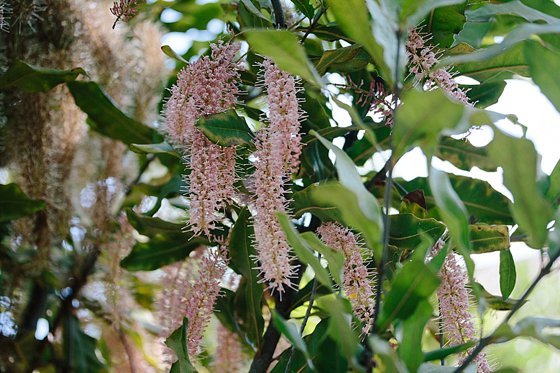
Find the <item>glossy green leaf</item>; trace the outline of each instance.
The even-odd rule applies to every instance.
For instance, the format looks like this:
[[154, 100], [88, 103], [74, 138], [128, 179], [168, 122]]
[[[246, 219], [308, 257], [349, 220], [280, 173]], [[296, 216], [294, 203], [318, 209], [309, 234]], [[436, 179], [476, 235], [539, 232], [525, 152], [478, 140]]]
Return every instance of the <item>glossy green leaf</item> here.
[[316, 235], [311, 232], [306, 232], [300, 235], [307, 243], [312, 249], [320, 253], [327, 261], [330, 272], [332, 277], [338, 286], [342, 286], [343, 277], [344, 259], [344, 255], [341, 251], [337, 251], [336, 248], [332, 248], [325, 245]]
[[436, 204], [440, 209], [442, 218], [448, 229], [453, 241], [459, 248], [468, 252], [470, 248], [468, 221], [468, 213], [462, 201], [453, 188], [450, 182], [447, 174], [430, 166], [429, 177], [429, 184]]
[[177, 158], [181, 157], [179, 153], [167, 142], [161, 142], [163, 143], [151, 144], [130, 144], [130, 150], [136, 153], [141, 154], [166, 154]]
[[197, 371], [192, 365], [189, 358], [187, 348], [187, 331], [188, 319], [184, 317], [182, 325], [171, 334], [165, 341], [166, 346], [167, 346], [175, 352], [177, 360], [171, 367], [170, 373], [193, 373]]
[[251, 47], [257, 52], [272, 59], [281, 69], [293, 74], [298, 75], [310, 83], [320, 86], [323, 84], [320, 76], [307, 58], [306, 54], [303, 48], [299, 43], [298, 39], [293, 33], [283, 30], [251, 30], [245, 32], [245, 36]]
[[121, 141], [126, 144], [149, 144], [156, 140], [159, 136], [155, 130], [131, 118], [118, 109], [109, 97], [106, 95], [98, 84], [94, 82], [83, 82], [76, 81], [67, 83], [77, 105], [88, 115], [88, 125], [95, 131], [105, 136]]
[[472, 253], [485, 253], [489, 252], [509, 250], [510, 247], [509, 230], [506, 225], [497, 225], [475, 224], [469, 226], [469, 234]]
[[330, 289], [332, 285], [330, 277], [326, 269], [321, 264], [319, 259], [315, 255], [307, 243], [299, 234], [286, 214], [282, 213], [278, 213], [276, 216], [283, 230], [290, 245], [300, 260], [304, 263], [310, 265], [315, 273], [317, 280]]
[[80, 327], [80, 323], [76, 316], [70, 314], [63, 318], [63, 339], [64, 355], [65, 361], [71, 371], [89, 373], [103, 372], [105, 368], [103, 364], [99, 361], [95, 352], [97, 345], [97, 340], [84, 333]]
[[489, 146], [489, 154], [504, 168], [504, 184], [511, 192], [514, 198], [514, 202], [510, 207], [516, 222], [524, 232], [528, 234], [528, 243], [533, 247], [541, 248], [547, 240], [547, 224], [551, 221], [553, 216], [551, 208], [538, 189], [535, 182], [537, 175], [538, 159], [533, 143], [527, 139], [517, 139], [503, 133], [495, 128], [494, 133], [494, 139]]
[[555, 107], [557, 111], [560, 111], [560, 77], [556, 74], [550, 74], [560, 65], [560, 53], [554, 52], [546, 48], [534, 41], [529, 41], [525, 43], [525, 57], [528, 63], [532, 80], [538, 85], [540, 89], [547, 97]]
[[209, 140], [221, 146], [244, 145], [252, 145], [252, 141], [254, 137], [252, 132], [246, 122], [245, 118], [239, 116], [234, 109], [232, 109], [221, 113], [200, 117], [196, 122], [195, 126], [202, 131]]
[[262, 315], [262, 302], [263, 288], [253, 258], [257, 255], [251, 238], [254, 234], [254, 230], [250, 221], [250, 213], [247, 209], [243, 209], [239, 214], [237, 219], [231, 231], [229, 247], [229, 251], [231, 259], [230, 266], [233, 269], [244, 277], [245, 281], [244, 287], [245, 291], [243, 295], [244, 301], [246, 307], [240, 315], [242, 325], [247, 335], [246, 337], [258, 348], [260, 348], [262, 332], [264, 327], [264, 323]]
[[401, 22], [405, 23], [407, 28], [416, 27], [420, 22], [423, 19], [429, 14], [433, 12], [436, 8], [463, 3], [465, 0], [422, 0], [420, 1], [407, 1], [403, 2], [403, 6], [400, 13]]
[[284, 320], [277, 311], [272, 311], [272, 320], [277, 330], [285, 336], [295, 348], [302, 352], [306, 358], [308, 367], [313, 370], [314, 366], [309, 354], [307, 350], [307, 347], [300, 334], [297, 325], [289, 321]]
[[179, 237], [187, 239], [189, 238], [189, 234], [182, 232], [186, 224], [179, 224], [166, 221], [159, 218], [136, 214], [133, 210], [127, 208], [126, 212], [129, 223], [141, 234], [149, 237], [153, 237], [159, 235], [166, 236], [166, 238], [175, 237]]
[[194, 250], [200, 246], [210, 244], [207, 239], [200, 237], [194, 237], [187, 235], [183, 237], [172, 239], [158, 235], [147, 242], [143, 242], [135, 244], [130, 254], [120, 261], [120, 266], [129, 271], [149, 271], [157, 269], [161, 267], [184, 259]]
[[7, 185], [0, 184], [0, 222], [4, 222], [17, 219], [45, 209], [46, 205], [44, 201], [30, 199], [21, 189], [16, 183], [6, 184]]
[[397, 247], [402, 250], [413, 250], [423, 242], [422, 235], [428, 235], [434, 242], [442, 236], [446, 228], [444, 224], [432, 218], [422, 219], [412, 214], [403, 214], [390, 215], [391, 220], [389, 241], [390, 245]]
[[450, 355], [465, 351], [474, 346], [476, 344], [473, 342], [469, 342], [464, 344], [454, 346], [446, 347], [436, 350], [424, 353], [424, 357], [423, 361], [430, 361], [439, 360], [445, 358]]
[[355, 331], [352, 327], [350, 314], [351, 308], [347, 301], [336, 295], [330, 295], [322, 298], [316, 303], [320, 303], [321, 307], [327, 312], [330, 318], [328, 334], [335, 340], [342, 354], [351, 364], [355, 362], [355, 353], [360, 349], [358, 338]]
[[297, 10], [298, 10], [307, 17], [311, 20], [314, 16], [315, 10], [313, 6], [311, 5], [310, 0], [294, 0], [291, 2], [293, 2]]
[[[490, 224], [503, 224], [512, 225], [514, 224], [509, 207], [509, 200], [502, 194], [493, 189], [490, 184], [485, 181], [457, 175], [449, 174], [448, 176], [452, 186], [463, 202], [469, 214], [469, 219], [478, 222]], [[398, 182], [409, 191], [422, 190], [424, 194], [430, 216], [440, 218], [439, 210], [435, 206], [435, 201], [429, 185], [428, 179], [419, 177], [408, 182], [399, 180]]]
[[29, 93], [44, 92], [48, 91], [57, 85], [73, 81], [80, 75], [88, 75], [82, 68], [76, 68], [69, 70], [61, 70], [46, 68], [30, 65], [22, 61], [16, 60], [0, 77], [0, 90], [13, 88], [17, 88]]
[[161, 48], [162, 52], [167, 55], [167, 56], [172, 58], [179, 62], [186, 64], [188, 64], [188, 61], [184, 59], [181, 55], [177, 54], [169, 45], [163, 45]]
[[446, 136], [441, 138], [437, 147], [434, 155], [443, 160], [448, 161], [458, 168], [468, 171], [470, 171], [474, 166], [486, 171], [495, 171], [498, 166], [494, 160], [489, 157], [486, 147], [474, 147], [467, 139], [463, 140], [459, 140]]
[[411, 372], [415, 372], [424, 360], [424, 355], [422, 351], [422, 339], [426, 323], [432, 318], [433, 313], [433, 309], [428, 300], [422, 300], [417, 306], [411, 317], [402, 322], [402, 327], [403, 337], [398, 349], [399, 356]]
[[500, 262], [499, 266], [500, 282], [500, 288], [502, 295], [503, 299], [507, 299], [513, 290], [515, 286], [516, 280], [516, 272], [515, 263], [512, 255], [509, 250], [502, 250], [500, 253]]
[[[319, 203], [329, 203], [329, 199], [340, 210], [347, 224], [357, 229], [362, 233], [368, 247], [373, 250], [377, 259], [381, 257], [381, 247], [380, 243], [383, 224], [381, 216], [381, 211], [377, 200], [364, 186], [355, 165], [345, 152], [328, 141], [324, 139], [315, 133], [315, 134], [322, 144], [334, 153], [336, 157], [335, 164], [340, 182], [344, 189], [351, 191], [351, 195], [344, 196], [349, 204], [342, 202], [343, 198], [333, 200], [332, 195], [328, 196], [324, 193], [315, 193], [316, 199]], [[352, 211], [351, 207], [358, 207], [358, 209]]]
[[478, 108], [485, 108], [498, 102], [506, 86], [506, 82], [498, 80], [499, 81], [493, 81], [482, 83], [484, 84], [476, 85], [463, 86], [462, 88], [468, 92], [466, 92], [470, 102], [471, 102]]
[[366, 67], [369, 61], [369, 56], [362, 46], [358, 45], [353, 45], [348, 47], [334, 49], [325, 51], [318, 62], [316, 66], [317, 69], [320, 74], [324, 74], [328, 71], [334, 71], [341, 72], [356, 71]]
[[437, 45], [441, 48], [449, 48], [453, 43], [456, 36], [463, 28], [466, 18], [464, 14], [466, 6], [465, 4], [460, 4], [456, 5], [448, 6], [438, 8], [431, 11], [427, 18], [425, 29], [428, 32], [432, 35], [432, 41], [433, 45]]
[[419, 260], [406, 263], [397, 273], [392, 282], [391, 288], [385, 297], [378, 322], [379, 330], [383, 331], [389, 326], [391, 322], [397, 318], [403, 320], [408, 319], [415, 311], [418, 305], [423, 301], [427, 300], [439, 285], [440, 281], [438, 276], [424, 262]]
[[349, 0], [345, 1], [329, 0], [327, 2], [329, 9], [334, 15], [339, 27], [349, 36], [364, 47], [371, 56], [382, 77], [387, 81], [391, 82], [393, 77], [390, 72], [391, 71], [384, 58], [383, 49], [376, 39], [372, 36], [372, 30], [368, 16], [368, 11], [364, 0]]

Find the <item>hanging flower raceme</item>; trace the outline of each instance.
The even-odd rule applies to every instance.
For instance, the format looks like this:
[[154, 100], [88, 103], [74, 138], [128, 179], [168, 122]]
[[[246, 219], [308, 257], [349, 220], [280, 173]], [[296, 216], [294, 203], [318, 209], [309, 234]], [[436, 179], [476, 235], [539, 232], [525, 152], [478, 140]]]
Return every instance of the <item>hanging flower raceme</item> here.
[[321, 225], [317, 230], [322, 241], [327, 245], [342, 252], [345, 258], [343, 280], [343, 289], [350, 301], [355, 315], [364, 324], [361, 331], [363, 336], [369, 334], [373, 326], [373, 317], [375, 306], [375, 299], [372, 287], [372, 276], [363, 262], [359, 246], [353, 233], [346, 228], [337, 223], [330, 222]]
[[272, 291], [277, 290], [281, 293], [291, 286], [291, 279], [294, 275], [295, 269], [291, 264], [292, 257], [288, 243], [275, 214], [279, 212], [285, 212], [287, 203], [286, 199], [285, 181], [291, 173], [296, 171], [299, 165], [299, 157], [301, 153], [300, 119], [302, 114], [299, 108], [296, 83], [294, 77], [282, 71], [269, 60], [265, 60], [263, 64], [264, 72], [264, 85], [268, 94], [269, 106], [269, 114], [267, 124], [257, 135], [255, 158], [255, 208], [256, 212], [255, 225], [255, 235], [258, 260], [260, 264], [259, 269], [262, 276], [262, 281], [266, 283]]
[[138, 0], [119, 0], [118, 2], [114, 2], [112, 7], [110, 9], [111, 13], [117, 17], [113, 25], [114, 29], [119, 20], [125, 21], [126, 22], [133, 18], [137, 13]]
[[[476, 332], [469, 309], [469, 301], [468, 278], [465, 267], [460, 263], [460, 256], [451, 251], [447, 256], [440, 271], [441, 284], [437, 292], [440, 308], [440, 314], [445, 340], [451, 346], [463, 344], [476, 339]], [[477, 369], [477, 373], [486, 373], [492, 371], [490, 367], [485, 353], [481, 353], [476, 357]], [[438, 240], [432, 250], [431, 256], [434, 257], [445, 245], [444, 241]], [[464, 353], [463, 358], [467, 355]]]
[[431, 70], [439, 61], [438, 57], [434, 51], [434, 48], [427, 45], [429, 38], [426, 34], [422, 34], [415, 28], [409, 29], [409, 34], [406, 46], [409, 62], [409, 71], [415, 75], [417, 81], [424, 85], [429, 89], [435, 86], [438, 86], [456, 100], [465, 104], [469, 104], [469, 100], [465, 92], [459, 86], [449, 71], [443, 68], [432, 71]]
[[184, 150], [191, 172], [187, 180], [190, 203], [190, 225], [196, 235], [203, 233], [210, 236], [216, 222], [220, 220], [220, 214], [234, 194], [235, 168], [235, 147], [222, 147], [211, 142], [194, 126], [198, 117], [219, 113], [233, 108], [238, 94], [239, 64], [234, 59], [240, 45], [220, 43], [212, 46], [212, 55], [201, 58], [181, 71], [178, 75], [177, 84], [171, 89], [172, 94], [166, 105], [166, 130], [171, 143]]

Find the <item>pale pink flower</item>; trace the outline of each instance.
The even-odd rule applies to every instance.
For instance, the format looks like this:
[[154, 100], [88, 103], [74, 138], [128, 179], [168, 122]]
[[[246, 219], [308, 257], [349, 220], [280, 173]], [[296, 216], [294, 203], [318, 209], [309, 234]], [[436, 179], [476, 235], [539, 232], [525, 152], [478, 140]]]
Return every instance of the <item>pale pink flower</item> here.
[[[445, 340], [450, 346], [462, 344], [476, 339], [476, 332], [469, 309], [469, 300], [470, 296], [468, 288], [468, 275], [459, 255], [451, 251], [447, 256], [440, 271], [440, 275], [441, 283], [437, 292], [440, 309], [440, 316], [442, 321]], [[485, 353], [480, 353], [476, 359], [478, 373], [483, 373], [492, 372]], [[438, 240], [432, 250], [431, 257], [435, 256], [445, 245], [444, 241]], [[472, 350], [472, 349], [463, 354], [463, 359]]]
[[409, 34], [406, 46], [409, 62], [409, 71], [415, 75], [417, 81], [421, 83], [426, 88], [430, 89], [435, 86], [439, 86], [445, 92], [456, 100], [465, 104], [469, 104], [469, 100], [465, 91], [462, 90], [454, 79], [452, 74], [448, 70], [444, 69], [431, 70], [439, 61], [438, 57], [434, 51], [434, 47], [429, 46], [426, 44], [429, 38], [426, 34], [422, 34], [415, 28], [409, 29]]
[[202, 116], [219, 113], [234, 108], [238, 94], [239, 64], [233, 61], [240, 45], [223, 44], [212, 45], [212, 54], [197, 60], [179, 73], [177, 83], [171, 90], [171, 96], [166, 104], [166, 129], [169, 138], [174, 145], [183, 149], [187, 156], [186, 160], [192, 171], [186, 181], [189, 187], [190, 211], [190, 225], [196, 235], [203, 233], [211, 237], [211, 230], [215, 228], [215, 223], [220, 220], [220, 211], [224, 209], [234, 193], [235, 169], [235, 147], [222, 147], [211, 142], [195, 127], [196, 120]]
[[110, 9], [111, 13], [117, 17], [113, 25], [113, 29], [120, 19], [126, 22], [133, 18], [137, 14], [137, 10], [138, 0], [119, 0], [118, 2], [114, 2], [112, 7]]
[[359, 246], [353, 233], [346, 228], [337, 223], [330, 222], [321, 225], [317, 230], [317, 232], [324, 243], [334, 249], [342, 252], [345, 256], [343, 279], [343, 291], [350, 300], [355, 315], [363, 324], [361, 332], [364, 337], [369, 334], [373, 326], [373, 317], [375, 306], [375, 297], [372, 288], [372, 282], [373, 276], [365, 265], [363, 261]]
[[291, 287], [291, 279], [295, 273], [295, 268], [291, 265], [292, 257], [288, 243], [275, 214], [279, 212], [286, 212], [286, 191], [284, 183], [291, 173], [297, 171], [301, 149], [300, 119], [302, 115], [299, 108], [296, 83], [294, 77], [282, 71], [268, 59], [263, 62], [264, 69], [263, 80], [268, 94], [269, 108], [268, 124], [257, 135], [255, 158], [255, 208], [256, 212], [255, 225], [256, 247], [262, 281], [267, 284], [272, 291], [277, 290], [281, 293], [285, 291], [285, 287]]

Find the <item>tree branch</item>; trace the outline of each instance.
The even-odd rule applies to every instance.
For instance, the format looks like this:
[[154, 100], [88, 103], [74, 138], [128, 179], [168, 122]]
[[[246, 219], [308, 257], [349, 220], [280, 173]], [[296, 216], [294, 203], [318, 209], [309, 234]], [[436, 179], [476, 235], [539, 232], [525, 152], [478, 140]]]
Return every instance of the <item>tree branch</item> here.
[[283, 29], [286, 28], [286, 27], [283, 10], [281, 5], [280, 0], [271, 0], [272, 6], [273, 7], [276, 26]]

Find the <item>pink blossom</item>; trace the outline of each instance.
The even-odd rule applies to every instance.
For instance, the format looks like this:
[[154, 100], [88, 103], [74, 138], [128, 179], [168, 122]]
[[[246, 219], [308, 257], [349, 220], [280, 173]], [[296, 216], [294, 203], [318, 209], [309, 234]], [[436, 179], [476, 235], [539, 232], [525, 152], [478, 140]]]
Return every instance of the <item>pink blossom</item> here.
[[372, 276], [363, 262], [359, 247], [354, 234], [344, 227], [337, 223], [330, 222], [321, 225], [317, 230], [324, 243], [333, 248], [342, 252], [345, 258], [343, 280], [343, 289], [350, 301], [355, 315], [363, 324], [361, 331], [363, 336], [368, 335], [372, 329], [375, 304], [375, 299], [372, 287]]
[[118, 2], [114, 2], [110, 10], [113, 15], [117, 17], [113, 25], [113, 29], [119, 20], [128, 21], [136, 15], [137, 11], [138, 0], [119, 0]]
[[442, 68], [431, 72], [432, 68], [439, 62], [439, 60], [433, 48], [425, 44], [430, 40], [426, 35], [423, 35], [415, 28], [410, 29], [406, 47], [409, 60], [409, 71], [415, 75], [417, 81], [429, 89], [435, 86], [438, 86], [449, 95], [456, 100], [465, 104], [469, 104], [469, 100], [465, 92], [459, 86], [449, 71]]
[[220, 211], [224, 209], [234, 193], [233, 184], [235, 180], [235, 147], [222, 147], [211, 142], [195, 127], [196, 120], [201, 116], [219, 113], [234, 107], [238, 93], [239, 65], [234, 59], [240, 45], [220, 44], [212, 45], [211, 57], [206, 56], [189, 65], [178, 74], [178, 80], [166, 105], [166, 130], [171, 143], [185, 151], [187, 162], [192, 170], [187, 180], [191, 207], [190, 212], [190, 225], [196, 235], [203, 233], [211, 237], [211, 230], [215, 228], [215, 223], [220, 220]]
[[297, 171], [301, 149], [300, 121], [301, 115], [298, 103], [296, 83], [294, 77], [282, 71], [268, 59], [263, 62], [264, 72], [264, 85], [268, 93], [269, 107], [268, 125], [263, 128], [257, 135], [255, 158], [255, 209], [256, 213], [255, 224], [255, 233], [256, 247], [262, 281], [267, 284], [272, 291], [277, 290], [281, 293], [285, 291], [285, 287], [290, 287], [296, 269], [291, 265], [292, 257], [288, 243], [275, 214], [279, 212], [285, 212], [287, 203], [284, 181], [293, 172]]
[[[451, 251], [447, 256], [440, 271], [441, 284], [437, 292], [440, 309], [440, 315], [443, 325], [444, 335], [448, 344], [452, 346], [462, 344], [476, 339], [476, 333], [469, 309], [469, 303], [468, 276], [465, 268], [460, 261], [460, 256]], [[478, 366], [477, 373], [483, 373], [492, 372], [485, 353], [482, 353], [477, 356], [476, 361]], [[434, 246], [431, 255], [434, 256], [444, 247], [445, 243], [440, 239]], [[472, 350], [472, 349], [463, 354], [463, 359]]]

